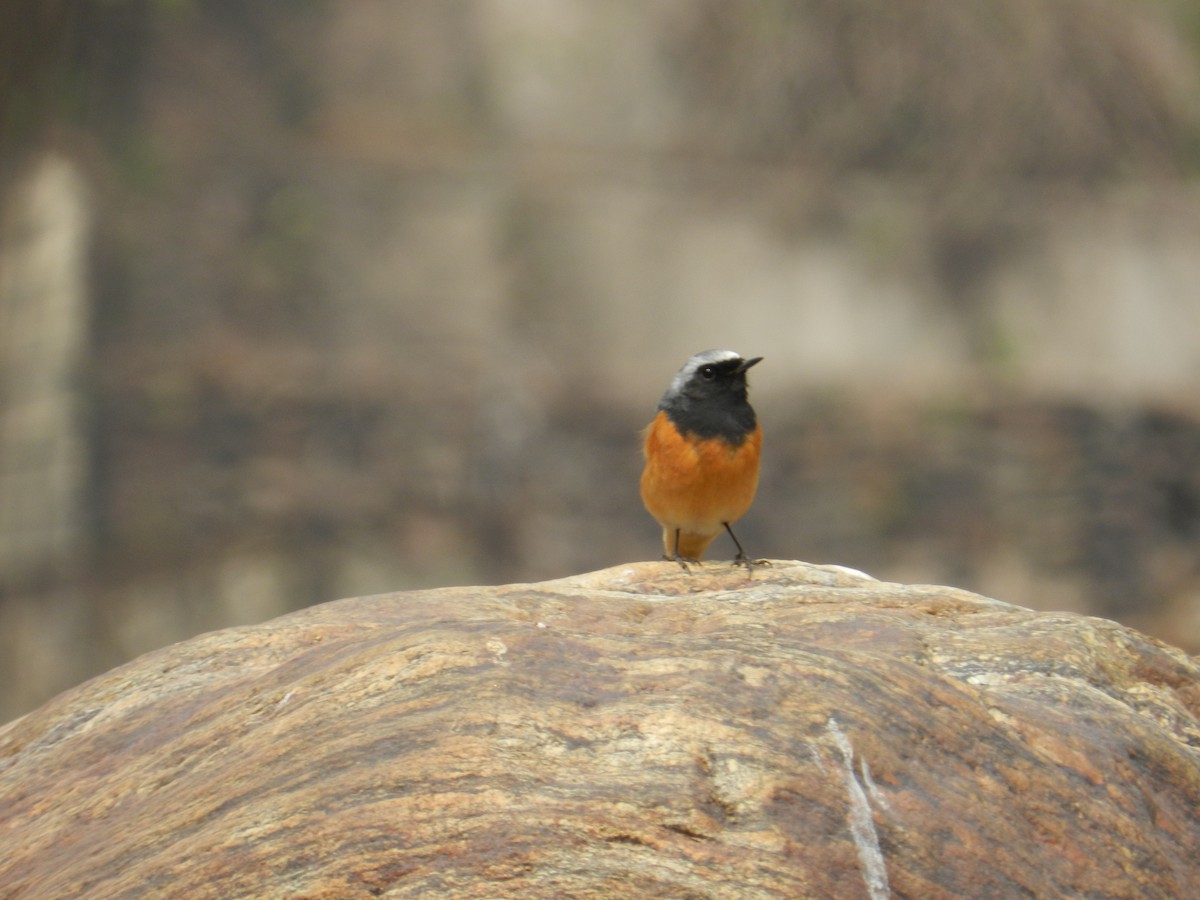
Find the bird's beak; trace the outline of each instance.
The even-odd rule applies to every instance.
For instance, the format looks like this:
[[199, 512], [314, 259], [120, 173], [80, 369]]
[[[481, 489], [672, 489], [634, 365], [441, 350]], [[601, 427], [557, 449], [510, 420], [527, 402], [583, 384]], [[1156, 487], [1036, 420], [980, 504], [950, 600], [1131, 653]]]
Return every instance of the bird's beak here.
[[739, 373], [744, 373], [753, 366], [762, 361], [763, 357], [757, 357], [743, 361], [736, 371]]

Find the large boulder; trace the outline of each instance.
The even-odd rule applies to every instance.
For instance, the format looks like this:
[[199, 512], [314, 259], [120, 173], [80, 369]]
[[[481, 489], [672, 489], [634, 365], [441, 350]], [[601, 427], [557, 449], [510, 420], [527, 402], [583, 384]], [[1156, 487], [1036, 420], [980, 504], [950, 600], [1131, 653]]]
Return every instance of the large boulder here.
[[1030, 611], [950, 588], [881, 583], [849, 570], [780, 562], [747, 570], [713, 563], [686, 573], [673, 563], [641, 563], [543, 584], [452, 588], [342, 600], [250, 627], [211, 633], [145, 656], [65, 693], [0, 731], [0, 895], [20, 897], [210, 896], [697, 897], [835, 896], [839, 897], [1188, 896], [1200, 887], [1200, 664], [1184, 654], [1107, 620]]

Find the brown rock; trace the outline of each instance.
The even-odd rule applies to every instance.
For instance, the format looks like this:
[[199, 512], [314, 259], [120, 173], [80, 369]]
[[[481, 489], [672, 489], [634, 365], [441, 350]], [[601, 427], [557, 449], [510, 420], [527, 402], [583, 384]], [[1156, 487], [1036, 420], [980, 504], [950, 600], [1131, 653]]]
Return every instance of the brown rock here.
[[59, 697], [0, 731], [0, 897], [105, 897], [150, 893], [175, 896], [738, 897], [1185, 896], [1200, 884], [1200, 672], [1197, 661], [1113, 622], [1070, 615], [1039, 614], [950, 588], [879, 583], [848, 570], [779, 562], [752, 572], [712, 563], [691, 575], [668, 563], [636, 564], [544, 584], [444, 589], [341, 600], [255, 626], [212, 633], [142, 657]]

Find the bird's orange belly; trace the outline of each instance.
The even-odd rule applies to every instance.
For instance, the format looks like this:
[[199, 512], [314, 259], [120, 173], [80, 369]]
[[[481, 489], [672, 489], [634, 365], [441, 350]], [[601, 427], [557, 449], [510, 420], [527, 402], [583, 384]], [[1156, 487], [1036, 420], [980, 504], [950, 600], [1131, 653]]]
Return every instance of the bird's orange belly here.
[[641, 480], [641, 494], [648, 511], [665, 529], [678, 530], [684, 533], [710, 537], [720, 532], [724, 524], [736, 521], [748, 510], [754, 498], [758, 481], [762, 431], [758, 426], [736, 447], [721, 438], [701, 439], [694, 435], [681, 435], [661, 410], [646, 432], [645, 446], [646, 464]]

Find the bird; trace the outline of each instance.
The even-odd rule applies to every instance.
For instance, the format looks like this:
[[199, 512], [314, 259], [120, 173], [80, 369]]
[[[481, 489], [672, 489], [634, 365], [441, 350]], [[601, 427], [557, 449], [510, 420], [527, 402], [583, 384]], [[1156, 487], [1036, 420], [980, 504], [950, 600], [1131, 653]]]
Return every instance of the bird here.
[[640, 494], [647, 511], [663, 529], [663, 558], [678, 562], [686, 570], [689, 562], [697, 562], [722, 530], [728, 532], [738, 551], [733, 563], [751, 565], [731, 526], [749, 510], [756, 492], [759, 476], [762, 433], [755, 411], [748, 401], [747, 371], [762, 360], [762, 356], [748, 359], [733, 350], [711, 349], [693, 355], [681, 367], [662, 396], [653, 419], [643, 432], [644, 467], [640, 482]]

